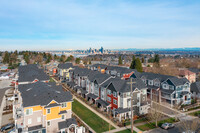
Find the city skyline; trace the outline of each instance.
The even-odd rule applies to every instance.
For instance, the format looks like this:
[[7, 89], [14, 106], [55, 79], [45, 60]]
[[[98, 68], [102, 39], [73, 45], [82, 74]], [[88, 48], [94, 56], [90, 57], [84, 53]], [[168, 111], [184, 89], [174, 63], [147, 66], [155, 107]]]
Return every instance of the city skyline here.
[[200, 7], [200, 2], [195, 0], [189, 2], [185, 0], [181, 1], [145, 1], [147, 0], [139, 1], [98, 1], [88, 1], [84, 3], [81, 1], [41, 1], [25, 1], [21, 0], [12, 2], [2, 1], [0, 3], [0, 46], [1, 50], [54, 50], [79, 49], [98, 48], [102, 46], [107, 49], [148, 48], [171, 48], [194, 47], [199, 47], [200, 43], [200, 18], [199, 16], [200, 12], [199, 5]]

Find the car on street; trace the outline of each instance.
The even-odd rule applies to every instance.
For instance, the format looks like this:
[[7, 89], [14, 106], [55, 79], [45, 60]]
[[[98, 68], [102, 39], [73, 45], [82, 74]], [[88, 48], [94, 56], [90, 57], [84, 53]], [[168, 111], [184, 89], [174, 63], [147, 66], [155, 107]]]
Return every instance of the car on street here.
[[6, 125], [0, 128], [2, 129], [0, 131], [2, 132], [12, 128], [15, 126], [13, 123], [11, 123]]
[[161, 128], [166, 129], [166, 130], [172, 128], [174, 128], [174, 124], [170, 123], [163, 123], [161, 126]]

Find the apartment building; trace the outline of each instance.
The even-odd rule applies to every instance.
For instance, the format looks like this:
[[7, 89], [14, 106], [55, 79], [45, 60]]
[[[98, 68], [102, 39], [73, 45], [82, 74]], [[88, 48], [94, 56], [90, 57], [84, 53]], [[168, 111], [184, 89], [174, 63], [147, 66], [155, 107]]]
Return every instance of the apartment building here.
[[[26, 84], [22, 84], [18, 86], [18, 100], [14, 102], [16, 103], [14, 107], [16, 111], [14, 117], [18, 128], [22, 130], [24, 132], [30, 132], [28, 133], [37, 132], [43, 132], [41, 133], [48, 132], [61, 132], [71, 130], [75, 131], [77, 125], [76, 120], [72, 118], [71, 114], [72, 114], [71, 108], [72, 104], [72, 96], [70, 92], [65, 92], [62, 90], [62, 86], [58, 86], [53, 83], [35, 82], [37, 83]], [[67, 122], [66, 126], [64, 128], [63, 123]]]

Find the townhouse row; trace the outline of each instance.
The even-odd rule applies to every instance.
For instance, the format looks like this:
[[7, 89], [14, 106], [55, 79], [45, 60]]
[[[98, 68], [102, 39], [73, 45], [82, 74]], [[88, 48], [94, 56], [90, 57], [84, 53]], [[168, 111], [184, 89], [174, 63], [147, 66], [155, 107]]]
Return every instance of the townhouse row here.
[[[65, 63], [66, 67], [62, 68], [58, 68], [59, 76], [62, 81], [64, 79], [68, 81], [67, 84], [77, 91], [79, 93], [88, 100], [93, 100], [93, 103], [106, 107], [105, 110], [109, 107], [112, 109], [113, 114], [119, 116], [129, 117], [130, 111], [130, 106], [131, 100], [130, 93], [131, 95], [130, 88], [130, 78], [134, 78], [133, 91], [133, 95], [134, 99], [133, 102], [135, 109], [135, 114], [146, 114], [148, 111], [149, 105], [155, 96], [159, 102], [163, 102], [167, 103], [172, 107], [175, 105], [190, 104], [191, 102], [190, 82], [185, 78], [180, 78], [172, 76], [144, 72], [140, 73], [135, 70], [121, 67], [109, 66], [100, 64], [96, 64], [87, 68], [81, 68], [74, 66], [70, 63]], [[67, 78], [63, 73], [63, 69], [68, 74]], [[147, 96], [150, 100], [149, 104], [147, 101]], [[59, 74], [61, 73], [64, 75]], [[123, 115], [126, 114], [126, 116]]]

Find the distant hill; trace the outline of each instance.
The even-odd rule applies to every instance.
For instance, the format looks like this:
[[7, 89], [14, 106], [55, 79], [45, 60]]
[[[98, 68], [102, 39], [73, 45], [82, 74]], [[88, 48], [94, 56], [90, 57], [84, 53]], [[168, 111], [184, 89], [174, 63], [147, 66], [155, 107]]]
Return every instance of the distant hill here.
[[140, 49], [135, 48], [121, 49], [111, 49], [114, 51], [200, 51], [200, 47], [189, 47], [191, 48], [187, 47], [185, 48], [154, 48]]

